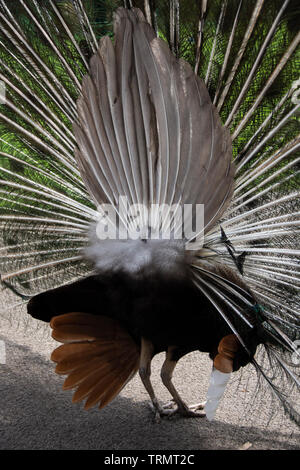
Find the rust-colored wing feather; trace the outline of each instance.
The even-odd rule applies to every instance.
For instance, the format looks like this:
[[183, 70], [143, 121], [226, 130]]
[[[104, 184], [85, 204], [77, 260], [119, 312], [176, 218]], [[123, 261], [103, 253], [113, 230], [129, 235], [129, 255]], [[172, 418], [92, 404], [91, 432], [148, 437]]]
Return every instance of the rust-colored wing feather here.
[[84, 313], [76, 312], [54, 317], [50, 324], [53, 329], [52, 337], [63, 344], [53, 351], [51, 358], [57, 365], [55, 370], [57, 374], [68, 375], [63, 385], [63, 389], [76, 389], [72, 401], [76, 402], [86, 399], [85, 409], [89, 409], [98, 403], [100, 409], [107, 405], [122, 389], [138, 370], [139, 362], [139, 348], [129, 334], [116, 320], [103, 316], [96, 316]]

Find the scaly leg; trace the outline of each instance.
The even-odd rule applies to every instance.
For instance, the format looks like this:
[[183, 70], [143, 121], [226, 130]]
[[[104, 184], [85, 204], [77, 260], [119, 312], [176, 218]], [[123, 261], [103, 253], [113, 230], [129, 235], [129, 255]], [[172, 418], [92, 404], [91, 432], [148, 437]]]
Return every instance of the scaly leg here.
[[142, 337], [141, 345], [140, 364], [139, 369], [139, 373], [142, 381], [150, 397], [152, 402], [155, 415], [155, 421], [159, 422], [161, 415], [169, 415], [174, 412], [171, 410], [163, 410], [159, 405], [158, 401], [156, 397], [150, 380], [151, 370], [151, 361], [153, 357], [154, 353], [154, 348], [151, 342]]
[[203, 409], [204, 404], [193, 405], [189, 407], [184, 403], [172, 382], [172, 375], [177, 363], [177, 361], [172, 360], [172, 352], [174, 348], [170, 347], [167, 352], [166, 358], [161, 370], [161, 378], [163, 383], [166, 387], [172, 396], [174, 401], [177, 405], [177, 409], [173, 411], [178, 412], [184, 416], [191, 417], [204, 417], [205, 413], [202, 412], [198, 413], [195, 411], [198, 409]]

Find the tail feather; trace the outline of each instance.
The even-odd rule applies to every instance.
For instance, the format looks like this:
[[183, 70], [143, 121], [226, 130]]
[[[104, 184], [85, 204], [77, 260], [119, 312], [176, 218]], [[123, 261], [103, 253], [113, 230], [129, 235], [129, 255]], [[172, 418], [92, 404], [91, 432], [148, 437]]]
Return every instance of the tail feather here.
[[87, 398], [85, 409], [88, 409], [100, 402], [101, 409], [116, 396], [137, 371], [139, 363], [139, 350], [136, 344], [123, 327], [115, 320], [102, 316], [95, 316], [83, 313], [69, 313], [52, 319], [50, 324], [53, 329], [52, 336], [64, 344], [56, 349], [51, 355], [51, 359], [57, 364], [55, 370], [57, 374], [67, 375], [63, 385], [64, 390], [76, 388], [73, 398], [73, 402], [77, 402]]

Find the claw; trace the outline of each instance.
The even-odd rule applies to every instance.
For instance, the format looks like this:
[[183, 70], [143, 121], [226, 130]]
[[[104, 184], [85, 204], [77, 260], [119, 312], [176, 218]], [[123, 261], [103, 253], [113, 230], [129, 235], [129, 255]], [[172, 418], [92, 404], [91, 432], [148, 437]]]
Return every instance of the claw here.
[[186, 417], [195, 417], [202, 418], [206, 416], [205, 412], [201, 411], [196, 411], [198, 410], [202, 410], [204, 405], [201, 403], [188, 406], [183, 402], [181, 403], [180, 403], [177, 409], [178, 413], [183, 416]]
[[204, 402], [202, 402], [195, 404], [189, 405], [189, 409], [194, 411], [199, 410], [203, 410], [205, 406], [206, 402], [205, 400]]
[[149, 402], [149, 406], [151, 410], [154, 414], [154, 420], [156, 424], [160, 423], [162, 417], [169, 417], [174, 415], [177, 411], [177, 407], [174, 409], [164, 408], [164, 406], [161, 406], [152, 402]]
[[174, 399], [170, 401], [165, 404], [160, 408], [160, 412], [161, 416], [172, 416], [177, 413], [185, 417], [204, 417], [207, 415], [203, 412], [199, 412], [199, 410], [203, 410], [206, 402], [196, 403], [198, 404], [193, 404], [189, 406], [185, 406], [184, 404], [178, 407]]
[[168, 402], [162, 405], [162, 408], [165, 409], [174, 409], [174, 408], [176, 405], [175, 400], [173, 399]]
[[155, 414], [154, 420], [156, 424], [159, 424], [161, 420], [161, 416], [158, 410], [157, 411], [156, 409]]
[[178, 411], [182, 416], [187, 417], [193, 417], [202, 418], [206, 416], [205, 412], [201, 411], [197, 412], [198, 411], [193, 411], [192, 409], [188, 408], [178, 408]]

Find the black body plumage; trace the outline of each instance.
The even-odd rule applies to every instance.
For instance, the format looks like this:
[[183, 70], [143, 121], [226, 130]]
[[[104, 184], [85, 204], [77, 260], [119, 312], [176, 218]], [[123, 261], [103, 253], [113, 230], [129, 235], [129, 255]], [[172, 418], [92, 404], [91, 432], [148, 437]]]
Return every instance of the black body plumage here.
[[[215, 357], [220, 342], [223, 337], [233, 332], [210, 302], [193, 283], [187, 271], [184, 279], [169, 279], [164, 276], [157, 274], [153, 277], [145, 275], [135, 279], [126, 272], [120, 272], [90, 276], [69, 285], [50, 290], [31, 299], [27, 305], [28, 313], [34, 318], [48, 322], [55, 316], [75, 311], [107, 316], [116, 320], [128, 331], [139, 347], [143, 336], [153, 344], [155, 354], [165, 351], [171, 346], [175, 346], [172, 355], [173, 360], [177, 361], [187, 353], [197, 350], [210, 354], [211, 360]], [[242, 365], [246, 365], [254, 355], [257, 345], [262, 341], [257, 328], [245, 330], [229, 309], [225, 309], [227, 315], [239, 330], [243, 330], [244, 338], [251, 353], [250, 357], [242, 348], [234, 362], [234, 370], [238, 370]], [[254, 309], [251, 313], [251, 320], [257, 324]]]

